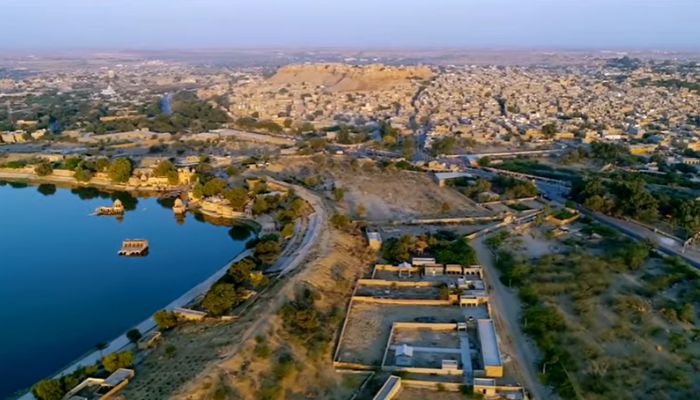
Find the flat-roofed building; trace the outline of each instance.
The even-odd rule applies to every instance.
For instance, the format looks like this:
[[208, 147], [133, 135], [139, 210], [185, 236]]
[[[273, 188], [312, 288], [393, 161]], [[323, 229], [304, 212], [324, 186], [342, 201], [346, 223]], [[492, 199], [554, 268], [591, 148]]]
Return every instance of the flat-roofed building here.
[[435, 264], [436, 262], [435, 258], [429, 257], [413, 257], [411, 263], [414, 266], [422, 266], [431, 264]]
[[376, 231], [368, 231], [367, 234], [368, 244], [370, 249], [375, 250], [380, 250], [382, 245], [382, 241], [380, 233]]
[[423, 266], [424, 270], [424, 275], [427, 276], [442, 276], [444, 273], [444, 265], [440, 264], [434, 264], [430, 265], [425, 265]]
[[481, 355], [483, 364], [484, 372], [487, 377], [497, 378], [503, 376], [503, 365], [499, 349], [494, 325], [492, 319], [479, 319], [477, 322], [478, 332], [481, 348]]
[[200, 320], [204, 319], [207, 315], [207, 313], [190, 309], [177, 307], [172, 311], [180, 318], [187, 320]]

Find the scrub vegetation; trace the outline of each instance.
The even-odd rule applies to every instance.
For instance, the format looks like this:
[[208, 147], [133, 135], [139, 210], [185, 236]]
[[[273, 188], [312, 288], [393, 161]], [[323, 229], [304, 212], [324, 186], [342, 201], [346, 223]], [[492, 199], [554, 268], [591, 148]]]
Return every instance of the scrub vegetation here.
[[652, 254], [645, 243], [631, 241], [592, 225], [582, 228], [582, 236], [561, 241], [565, 247], [562, 252], [531, 259], [510, 249], [517, 248], [511, 242], [518, 239], [499, 234], [492, 236], [486, 243], [497, 253], [497, 265], [504, 283], [516, 288], [523, 304], [522, 319], [523, 330], [535, 340], [543, 355], [540, 366], [542, 380], [553, 387], [562, 398], [609, 399], [663, 398], [668, 399], [692, 399], [700, 389], [700, 335], [697, 310], [700, 305], [700, 275], [693, 268], [676, 258], [661, 258]]

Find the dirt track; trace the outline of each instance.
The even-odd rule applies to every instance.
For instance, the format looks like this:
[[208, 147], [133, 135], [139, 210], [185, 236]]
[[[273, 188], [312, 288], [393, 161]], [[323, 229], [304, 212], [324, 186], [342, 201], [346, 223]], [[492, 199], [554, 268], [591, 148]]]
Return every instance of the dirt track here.
[[504, 352], [510, 354], [518, 368], [516, 374], [522, 381], [523, 386], [530, 391], [531, 398], [538, 400], [552, 399], [557, 397], [540, 382], [536, 365], [539, 355], [536, 347], [522, 331], [520, 325], [520, 304], [515, 293], [500, 282], [498, 272], [495, 267], [495, 261], [491, 252], [486, 246], [483, 237], [473, 241], [471, 244], [477, 254], [478, 260], [485, 270], [485, 280], [489, 288], [492, 316], [496, 325]]

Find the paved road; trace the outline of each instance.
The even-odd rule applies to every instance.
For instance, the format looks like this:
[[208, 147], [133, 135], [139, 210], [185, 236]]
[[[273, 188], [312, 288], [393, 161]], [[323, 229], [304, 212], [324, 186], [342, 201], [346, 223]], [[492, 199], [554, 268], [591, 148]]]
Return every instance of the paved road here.
[[540, 358], [536, 347], [522, 331], [520, 325], [520, 303], [515, 292], [507, 288], [500, 282], [499, 275], [495, 267], [495, 261], [493, 255], [484, 243], [484, 236], [471, 242], [476, 252], [479, 262], [485, 268], [485, 280], [489, 288], [489, 299], [492, 317], [496, 324], [502, 346], [511, 357], [517, 366], [522, 385], [529, 390], [531, 397], [538, 400], [556, 398], [538, 379], [537, 363]]
[[700, 251], [695, 247], [690, 245], [684, 253], [682, 243], [677, 240], [668, 237], [655, 232], [654, 231], [636, 223], [615, 218], [581, 208], [581, 212], [590, 217], [621, 232], [626, 235], [638, 240], [647, 241], [653, 244], [656, 249], [667, 255], [680, 257], [693, 266], [700, 269]]

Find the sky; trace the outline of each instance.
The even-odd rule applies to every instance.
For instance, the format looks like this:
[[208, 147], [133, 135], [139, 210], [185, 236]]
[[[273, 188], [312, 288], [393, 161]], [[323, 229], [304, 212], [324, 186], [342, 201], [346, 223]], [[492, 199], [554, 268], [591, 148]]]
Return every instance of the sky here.
[[700, 50], [700, 0], [247, 0], [0, 0], [0, 49], [30, 50], [53, 49], [142, 49], [286, 47], [411, 48], [453, 47], [466, 48], [627, 49]]

